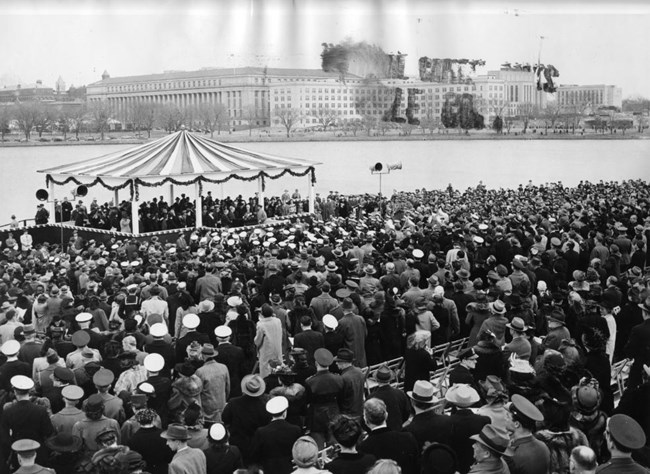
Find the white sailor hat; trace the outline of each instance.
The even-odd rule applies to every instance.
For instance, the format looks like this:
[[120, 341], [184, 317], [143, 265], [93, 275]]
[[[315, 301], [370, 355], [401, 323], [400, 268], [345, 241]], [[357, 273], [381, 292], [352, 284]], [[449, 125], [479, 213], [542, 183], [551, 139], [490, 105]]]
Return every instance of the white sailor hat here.
[[227, 433], [225, 428], [223, 424], [219, 423], [215, 423], [210, 427], [209, 432], [209, 436], [212, 440], [217, 441], [219, 441], [223, 440]]
[[272, 415], [276, 415], [281, 413], [288, 409], [288, 400], [283, 396], [277, 396], [270, 399], [266, 404], [266, 411]]
[[78, 323], [82, 323], [87, 322], [93, 319], [93, 315], [87, 312], [83, 312], [76, 315], [75, 319]]
[[13, 388], [20, 390], [30, 390], [35, 387], [34, 381], [30, 378], [23, 375], [17, 375], [10, 378], [10, 382]]
[[135, 260], [130, 263], [130, 264], [132, 267], [136, 267], [140, 265], [140, 262], [137, 260]]
[[150, 330], [150, 334], [154, 337], [161, 337], [165, 336], [168, 332], [166, 325], [162, 323], [156, 323], [151, 326]]
[[484, 243], [484, 238], [480, 236], [474, 236], [473, 239], [474, 242], [478, 244], [480, 244]]
[[183, 326], [184, 326], [189, 329], [195, 329], [200, 324], [200, 320], [198, 316], [195, 314], [189, 313], [184, 316], [182, 322]]
[[138, 285], [134, 283], [133, 283], [129, 285], [125, 288], [130, 291], [131, 290], [137, 289], [138, 287]]
[[[143, 382], [138, 385], [137, 389], [141, 392], [147, 394], [153, 394], [155, 393], [155, 389], [153, 385], [147, 382]], [[158, 354], [150, 354], [153, 355], [160, 355]], [[163, 359], [163, 363], [164, 365], [164, 361]]]
[[20, 343], [16, 340], [12, 339], [3, 343], [1, 347], [0, 346], [0, 351], [6, 356], [10, 357], [15, 355], [19, 352], [21, 347]]
[[327, 314], [323, 316], [322, 321], [325, 326], [330, 329], [336, 329], [338, 326], [338, 321], [335, 316], [334, 316], [330, 314]]
[[227, 304], [231, 307], [236, 307], [242, 305], [242, 299], [238, 296], [232, 296], [227, 299]]
[[232, 334], [232, 330], [229, 326], [225, 325], [222, 325], [215, 328], [214, 332], [216, 337], [219, 338], [227, 338], [231, 336]]
[[157, 353], [153, 353], [146, 356], [144, 360], [143, 364], [146, 370], [150, 372], [158, 372], [164, 368], [165, 362], [163, 356]]

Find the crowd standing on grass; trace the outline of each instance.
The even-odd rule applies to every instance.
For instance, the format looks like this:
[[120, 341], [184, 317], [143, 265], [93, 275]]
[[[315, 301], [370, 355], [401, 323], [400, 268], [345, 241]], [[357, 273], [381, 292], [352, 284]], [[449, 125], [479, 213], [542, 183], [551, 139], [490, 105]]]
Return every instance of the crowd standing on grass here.
[[[390, 200], [374, 196], [318, 196], [315, 216], [294, 218], [285, 226], [194, 231], [165, 244], [155, 236], [142, 240], [113, 238], [107, 245], [74, 234], [66, 246], [33, 242], [28, 229], [17, 239], [9, 234], [0, 257], [0, 472], [201, 473], [263, 472], [268, 473], [588, 473], [643, 473], [650, 464], [650, 264], [646, 251], [650, 228], [650, 185], [642, 181], [587, 183], [569, 189], [560, 183], [491, 190], [482, 185], [462, 191], [452, 189], [395, 193]], [[431, 348], [461, 338], [468, 338], [442, 382], [430, 376], [441, 364]], [[618, 395], [612, 383], [612, 365], [630, 359], [626, 388]], [[401, 365], [386, 364], [399, 357]]]

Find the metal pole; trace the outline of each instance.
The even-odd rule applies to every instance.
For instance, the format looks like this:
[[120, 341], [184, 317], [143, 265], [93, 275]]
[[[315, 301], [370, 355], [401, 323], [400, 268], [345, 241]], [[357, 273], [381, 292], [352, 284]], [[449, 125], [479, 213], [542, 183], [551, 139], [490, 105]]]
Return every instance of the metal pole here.
[[137, 184], [133, 183], [133, 195], [131, 201], [131, 230], [134, 235], [139, 235], [139, 217], [138, 212], [139, 212], [137, 196]]
[[195, 197], [196, 195], [195, 203], [196, 223], [195, 228], [199, 228], [203, 227], [202, 216], [202, 198], [200, 192], [200, 181], [196, 181], [194, 187], [195, 185]]
[[315, 204], [314, 185], [311, 179], [311, 173], [307, 173], [308, 185], [308, 202], [309, 212], [310, 214], [314, 214], [315, 210]]

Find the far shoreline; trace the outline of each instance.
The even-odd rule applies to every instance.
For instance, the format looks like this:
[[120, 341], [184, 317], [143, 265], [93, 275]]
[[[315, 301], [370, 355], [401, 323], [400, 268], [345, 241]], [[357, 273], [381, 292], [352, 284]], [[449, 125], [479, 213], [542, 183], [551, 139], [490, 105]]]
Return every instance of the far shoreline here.
[[[646, 133], [631, 132], [627, 134], [601, 134], [589, 133], [584, 135], [567, 133], [558, 134], [518, 133], [502, 134], [479, 132], [464, 134], [459, 134], [455, 130], [446, 133], [399, 135], [369, 135], [365, 133], [359, 133], [355, 136], [351, 135], [338, 136], [334, 135], [301, 135], [289, 137], [277, 135], [278, 136], [258, 135], [249, 136], [247, 131], [243, 134], [241, 130], [233, 134], [216, 134], [212, 137], [208, 134], [199, 134], [216, 141], [230, 143], [299, 142], [344, 142], [393, 141], [446, 141], [483, 140], [487, 141], [502, 140], [520, 140], [524, 141], [557, 140], [642, 140], [650, 138]], [[124, 139], [118, 138], [86, 140], [82, 138], [77, 141], [38, 141], [39, 137], [28, 142], [7, 141], [0, 143], [0, 147], [10, 148], [15, 147], [99, 145], [139, 145], [167, 134], [157, 133], [150, 138], [134, 138]]]

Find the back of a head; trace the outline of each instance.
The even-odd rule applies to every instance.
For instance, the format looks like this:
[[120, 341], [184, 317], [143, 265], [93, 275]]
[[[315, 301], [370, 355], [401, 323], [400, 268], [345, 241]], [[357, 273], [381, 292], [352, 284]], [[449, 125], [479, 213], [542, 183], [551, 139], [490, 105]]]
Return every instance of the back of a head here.
[[367, 423], [372, 424], [377, 426], [382, 424], [386, 421], [387, 417], [387, 409], [385, 403], [381, 400], [377, 398], [369, 398], [364, 404], [364, 416]]
[[401, 468], [394, 460], [390, 459], [379, 459], [367, 472], [367, 474], [401, 474], [402, 472]]
[[349, 448], [356, 446], [356, 444], [362, 432], [361, 424], [356, 419], [343, 415], [337, 417], [331, 425], [331, 430], [334, 437], [339, 444], [344, 447]]
[[297, 467], [307, 468], [315, 465], [318, 459], [318, 447], [315, 441], [310, 436], [301, 436], [294, 444], [292, 448], [292, 458]]
[[596, 467], [599, 465], [594, 451], [590, 447], [584, 446], [578, 446], [572, 449], [570, 460], [573, 465], [573, 470], [570, 472], [577, 473], [586, 473], [595, 472]]

